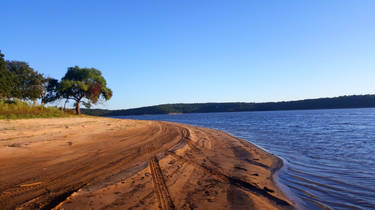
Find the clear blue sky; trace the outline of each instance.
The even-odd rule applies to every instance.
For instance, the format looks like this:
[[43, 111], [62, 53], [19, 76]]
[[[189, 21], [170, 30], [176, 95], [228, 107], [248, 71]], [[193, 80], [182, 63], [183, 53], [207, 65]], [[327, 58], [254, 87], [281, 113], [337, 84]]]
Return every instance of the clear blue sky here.
[[101, 70], [114, 94], [110, 101], [100, 107], [113, 109], [128, 108], [166, 103], [189, 102], [223, 102], [232, 101], [255, 102], [289, 100], [355, 94], [375, 93], [375, 1], [371, 0], [326, 0], [254, 1], [162, 0], [110, 1], [44, 0], [0, 0], [0, 48], [9, 60], [18, 60], [27, 61], [33, 68], [46, 75], [60, 79], [64, 74], [68, 66], [94, 67]]

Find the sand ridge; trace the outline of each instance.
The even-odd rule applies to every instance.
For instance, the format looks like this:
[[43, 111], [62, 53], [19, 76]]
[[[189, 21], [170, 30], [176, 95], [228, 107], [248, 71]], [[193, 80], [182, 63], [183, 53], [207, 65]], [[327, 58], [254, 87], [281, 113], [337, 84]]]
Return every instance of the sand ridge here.
[[271, 178], [273, 174], [282, 164], [280, 159], [247, 142], [220, 131], [175, 123], [87, 117], [83, 118], [38, 119], [22, 120], [0, 120], [0, 209], [7, 209], [294, 209], [294, 205], [277, 187]]

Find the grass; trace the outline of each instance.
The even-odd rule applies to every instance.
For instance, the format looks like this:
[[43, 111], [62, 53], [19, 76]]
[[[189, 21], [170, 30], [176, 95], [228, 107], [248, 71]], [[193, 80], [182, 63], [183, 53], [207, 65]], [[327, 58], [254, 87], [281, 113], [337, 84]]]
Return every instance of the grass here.
[[42, 105], [32, 105], [26, 102], [18, 101], [8, 101], [0, 100], [0, 119], [16, 119], [39, 118], [46, 118], [65, 117], [69, 117], [76, 116], [72, 110], [67, 110], [65, 111], [56, 107], [46, 107]]

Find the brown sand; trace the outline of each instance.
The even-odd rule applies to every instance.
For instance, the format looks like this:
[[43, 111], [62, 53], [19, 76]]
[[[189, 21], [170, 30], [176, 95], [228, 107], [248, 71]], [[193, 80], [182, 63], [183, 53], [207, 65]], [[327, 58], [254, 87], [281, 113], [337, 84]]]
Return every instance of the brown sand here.
[[171, 209], [294, 209], [294, 204], [288, 200], [276, 186], [272, 179], [272, 173], [281, 166], [281, 160], [249, 143], [219, 131], [174, 123], [96, 118], [82, 118], [39, 119], [23, 120], [0, 120], [0, 209]]

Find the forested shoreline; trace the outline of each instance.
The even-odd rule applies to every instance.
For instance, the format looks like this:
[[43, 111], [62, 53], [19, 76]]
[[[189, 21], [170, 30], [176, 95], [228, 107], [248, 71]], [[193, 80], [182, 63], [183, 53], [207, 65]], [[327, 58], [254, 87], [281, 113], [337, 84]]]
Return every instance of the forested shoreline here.
[[366, 108], [375, 107], [375, 95], [353, 95], [351, 96], [343, 96], [331, 98], [308, 99], [304, 100], [278, 102], [256, 103], [232, 102], [234, 103], [190, 103], [185, 104], [181, 103], [177, 104], [167, 104], [152, 106], [130, 109], [119, 110], [89, 109], [84, 109], [83, 112], [87, 114], [93, 115], [110, 116], [135, 115], [158, 114], [185, 113], [199, 113], [222, 112], [232, 112], [255, 111], [265, 111], [288, 110], [322, 109], [358, 108]]

